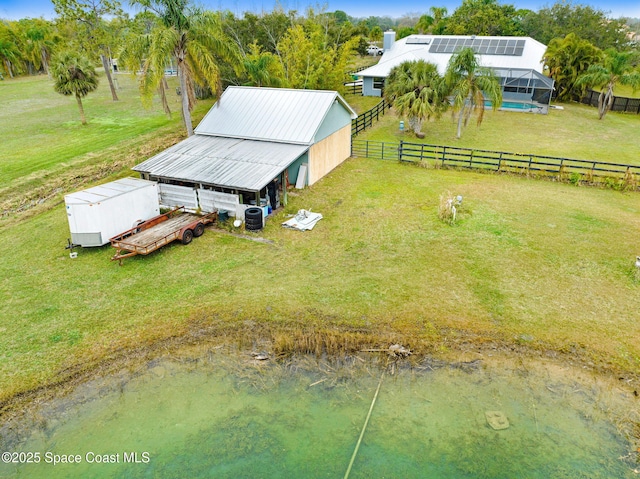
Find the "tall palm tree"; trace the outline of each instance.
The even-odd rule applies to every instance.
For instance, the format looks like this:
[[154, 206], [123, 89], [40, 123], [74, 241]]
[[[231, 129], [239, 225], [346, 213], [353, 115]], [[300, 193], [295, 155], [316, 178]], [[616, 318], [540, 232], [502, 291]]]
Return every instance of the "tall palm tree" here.
[[104, 20], [106, 16], [123, 16], [119, 0], [90, 0], [86, 1], [70, 0], [51, 0], [55, 11], [59, 16], [59, 22], [68, 23], [75, 35], [77, 35], [76, 44], [79, 51], [83, 51], [90, 55], [99, 56], [109, 85], [113, 101], [119, 101], [116, 89], [116, 85], [111, 74], [111, 66], [108, 60], [109, 54], [109, 47], [111, 43], [108, 39], [112, 30]]
[[211, 87], [218, 98], [222, 92], [222, 88], [218, 58], [233, 62], [234, 67], [238, 68], [240, 63], [232, 42], [225, 38], [217, 15], [211, 12], [203, 12], [191, 6], [189, 0], [135, 0], [132, 2], [156, 13], [161, 21], [147, 36], [148, 53], [142, 73], [153, 76], [148, 84], [156, 87], [162, 76], [160, 73], [171, 58], [176, 61], [182, 99], [182, 116], [188, 136], [193, 135], [191, 112], [195, 104], [195, 95], [194, 82]]
[[634, 91], [640, 87], [640, 72], [634, 69], [633, 60], [636, 55], [632, 52], [619, 52], [613, 49], [605, 51], [606, 55], [601, 63], [590, 65], [586, 72], [579, 76], [576, 82], [576, 86], [580, 87], [582, 86], [599, 88], [601, 90], [598, 101], [598, 105], [599, 119], [603, 119], [607, 112], [611, 109], [614, 99], [614, 88], [616, 84], [631, 86]]
[[446, 29], [447, 19], [447, 14], [448, 12], [446, 7], [435, 7], [433, 6], [429, 8], [430, 15], [433, 19], [433, 23], [431, 27], [431, 33], [438, 35], [443, 34]]
[[98, 81], [95, 69], [86, 57], [70, 52], [62, 52], [55, 57], [52, 61], [51, 70], [54, 80], [54, 87], [55, 91], [64, 95], [69, 96], [74, 95], [76, 99], [80, 113], [81, 120], [83, 125], [87, 123], [82, 102], [82, 98], [98, 88]]
[[422, 125], [425, 120], [439, 117], [447, 107], [446, 94], [442, 77], [438, 73], [437, 66], [422, 60], [410, 62], [404, 62], [392, 69], [386, 81], [384, 93], [385, 99], [390, 102], [401, 116], [407, 117], [410, 126], [418, 136], [422, 135]]
[[171, 61], [171, 56], [165, 57], [161, 55], [157, 55], [152, 51], [151, 34], [134, 34], [125, 39], [124, 45], [119, 54], [119, 61], [121, 65], [135, 76], [141, 71], [143, 71], [139, 78], [139, 87], [143, 104], [148, 107], [151, 106], [154, 93], [157, 92], [160, 96], [164, 112], [170, 117], [171, 112], [166, 95], [166, 87], [165, 68]]
[[483, 119], [485, 108], [485, 97], [491, 101], [494, 111], [502, 104], [502, 91], [498, 79], [492, 70], [481, 66], [473, 50], [467, 47], [462, 49], [452, 56], [449, 62], [445, 76], [445, 80], [451, 93], [454, 111], [458, 113], [457, 130], [457, 138], [461, 137], [462, 125], [466, 126], [470, 117], [475, 111], [477, 115], [477, 124], [480, 125]]

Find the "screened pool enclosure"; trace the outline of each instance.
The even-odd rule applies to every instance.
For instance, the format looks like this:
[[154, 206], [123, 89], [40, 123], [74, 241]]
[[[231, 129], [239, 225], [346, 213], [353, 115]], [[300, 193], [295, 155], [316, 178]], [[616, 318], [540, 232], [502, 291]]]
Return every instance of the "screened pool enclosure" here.
[[[534, 70], [513, 68], [492, 68], [499, 79], [502, 88], [503, 96], [503, 102], [500, 109], [505, 110], [530, 112], [547, 114], [552, 95], [554, 81], [550, 78]], [[487, 106], [492, 105], [488, 101]]]

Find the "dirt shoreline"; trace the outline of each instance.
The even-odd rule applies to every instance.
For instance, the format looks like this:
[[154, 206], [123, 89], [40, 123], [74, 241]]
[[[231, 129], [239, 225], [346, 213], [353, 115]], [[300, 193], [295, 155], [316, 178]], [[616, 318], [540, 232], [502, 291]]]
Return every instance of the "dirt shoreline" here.
[[[471, 363], [479, 360], [494, 367], [505, 367], [525, 361], [541, 361], [554, 364], [559, 374], [574, 375], [576, 371], [591, 375], [609, 383], [628, 396], [640, 414], [640, 373], [620, 370], [603, 359], [594, 358], [588, 351], [572, 349], [565, 351], [553, 350], [531, 340], [507, 341], [503, 338], [460, 331], [441, 331], [438, 340], [390, 330], [383, 330], [332, 325], [321, 326], [312, 324], [304, 325], [296, 323], [286, 325], [260, 324], [250, 320], [232, 325], [195, 322], [185, 334], [169, 337], [133, 348], [121, 348], [89, 361], [78, 363], [72, 367], [60, 370], [55, 378], [40, 387], [19, 393], [0, 402], [0, 422], [5, 423], [26, 414], [36, 406], [47, 400], [63, 397], [80, 385], [98, 377], [104, 377], [125, 370], [140, 370], [150, 362], [165, 358], [172, 359], [188, 356], [196, 347], [199, 351], [214, 348], [229, 347], [239, 352], [256, 351], [267, 351], [272, 359], [278, 360], [297, 355], [313, 355], [331, 360], [359, 354], [365, 349], [388, 349], [391, 344], [400, 344], [410, 349], [412, 353], [408, 360], [413, 363], [429, 358], [453, 364]], [[630, 435], [640, 448], [640, 419], [630, 426]]]

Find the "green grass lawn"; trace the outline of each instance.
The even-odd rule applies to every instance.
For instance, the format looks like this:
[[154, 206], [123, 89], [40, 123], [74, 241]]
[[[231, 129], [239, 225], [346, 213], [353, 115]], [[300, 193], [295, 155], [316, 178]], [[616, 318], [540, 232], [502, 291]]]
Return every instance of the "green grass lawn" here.
[[[618, 97], [635, 98], [640, 98], [640, 89], [635, 90], [631, 86], [627, 85], [616, 85], [614, 88], [614, 96]], [[595, 91], [600, 91], [599, 89]]]
[[[116, 352], [215, 324], [265, 324], [277, 327], [295, 322], [329, 328], [347, 327], [397, 332], [412, 346], [429, 344], [433, 351], [469, 341], [500, 341], [554, 354], [565, 353], [620, 371], [640, 370], [640, 327], [637, 304], [640, 282], [633, 263], [639, 252], [640, 195], [515, 177], [432, 169], [364, 159], [351, 159], [314, 186], [291, 195], [288, 207], [271, 219], [260, 236], [273, 241], [272, 245], [254, 242], [211, 229], [188, 246], [173, 244], [149, 256], [126, 259], [122, 268], [109, 260], [114, 251], [108, 247], [81, 250], [76, 260], [64, 249], [69, 231], [61, 195], [88, 186], [82, 179], [68, 184], [32, 215], [16, 214], [11, 222], [0, 223], [0, 399], [63, 379], [78, 365], [90, 365]], [[625, 158], [638, 157], [638, 145], [623, 135], [638, 134], [638, 117], [614, 114], [599, 123], [594, 109], [571, 105], [546, 117], [513, 113], [489, 113], [480, 130], [471, 124], [457, 143], [482, 148], [522, 151], [539, 144], [534, 152], [583, 158], [585, 153], [602, 156], [608, 151]], [[148, 120], [146, 132], [136, 141], [117, 128], [101, 130], [116, 143], [95, 136], [95, 145], [76, 149], [86, 131], [71, 125], [75, 104], [69, 100], [66, 127], [60, 126], [55, 113], [46, 113], [55, 132], [40, 142], [54, 144], [58, 134], [70, 135], [68, 160], [23, 168], [54, 182], [62, 162], [72, 167], [78, 154], [88, 162], [113, 161], [114, 148], [129, 149], [132, 141], [150, 143], [179, 127], [179, 118], [153, 132], [153, 120]], [[138, 114], [164, 116], [144, 111], [133, 101], [115, 105], [103, 96], [103, 115], [86, 105], [90, 122], [109, 117], [135, 122]], [[444, 225], [437, 217], [440, 195], [448, 191], [464, 196], [462, 220], [454, 226]], [[279, 223], [302, 207], [325, 215], [313, 231], [302, 233], [281, 228]], [[425, 126], [429, 142], [451, 143], [456, 129], [448, 118]], [[397, 140], [397, 118], [389, 114], [362, 138]], [[13, 138], [15, 148], [23, 148], [22, 162], [29, 161], [30, 134], [22, 133], [22, 139]], [[39, 131], [47, 127], [38, 107], [30, 110]], [[580, 135], [580, 141], [560, 141], [559, 136]], [[140, 162], [153, 152], [132, 152]], [[28, 133], [28, 113], [19, 121]], [[0, 98], [6, 91], [7, 82], [0, 85]], [[51, 95], [50, 102], [68, 100]]]
[[178, 81], [171, 77], [168, 97], [173, 114], [171, 119], [166, 117], [157, 98], [148, 109], [142, 106], [136, 81], [128, 75], [117, 75], [119, 102], [113, 102], [106, 78], [101, 76], [99, 89], [83, 99], [88, 125], [81, 125], [77, 104], [74, 97], [63, 96], [53, 90], [53, 83], [46, 76], [26, 77], [0, 82], [0, 101], [4, 107], [0, 111], [0, 135], [3, 139], [0, 167], [0, 196], [9, 186], [39, 184], [43, 177], [96, 162], [96, 153], [111, 148], [117, 150], [118, 145], [129, 148], [148, 133], [165, 127], [169, 133], [181, 129], [180, 104], [174, 88]]
[[376, 97], [364, 96], [357, 94], [346, 94], [344, 97], [348, 103], [356, 112], [359, 115], [371, 109], [380, 103], [381, 98]]
[[640, 115], [609, 112], [603, 120], [598, 120], [597, 109], [580, 104], [561, 104], [563, 110], [550, 110], [548, 115], [486, 110], [481, 126], [477, 127], [475, 119], [471, 119], [460, 139], [456, 139], [456, 125], [450, 113], [445, 114], [441, 119], [423, 124], [424, 139], [420, 140], [407, 130], [402, 135], [399, 130], [399, 118], [391, 111], [381, 121], [381, 126], [367, 134], [367, 139], [396, 142], [402, 140], [420, 143], [457, 146], [489, 150], [522, 153], [640, 165]]
[[[582, 352], [622, 369], [637, 371], [640, 366], [640, 324], [636, 319], [640, 282], [634, 275], [633, 262], [638, 251], [637, 231], [640, 226], [640, 195], [509, 177], [428, 169], [364, 159], [351, 159], [318, 184], [296, 195], [284, 212], [271, 219], [261, 236], [274, 241], [274, 246], [256, 243], [211, 230], [188, 246], [174, 244], [150, 256], [127, 259], [122, 267], [108, 260], [114, 252], [108, 247], [82, 250], [77, 259], [70, 259], [64, 247], [69, 234], [65, 211], [61, 206], [0, 232], [0, 318], [0, 398], [53, 380], [59, 370], [109, 354], [113, 350], [184, 332], [195, 319], [204, 323], [253, 321], [280, 324], [301, 317], [325, 326], [343, 325], [408, 332], [408, 338], [429, 338], [434, 345], [470, 334], [552, 350]], [[467, 214], [457, 226], [449, 227], [436, 218], [439, 195], [446, 191], [463, 195]], [[283, 229], [278, 224], [300, 207], [324, 213], [325, 217], [312, 232], [302, 233]]]

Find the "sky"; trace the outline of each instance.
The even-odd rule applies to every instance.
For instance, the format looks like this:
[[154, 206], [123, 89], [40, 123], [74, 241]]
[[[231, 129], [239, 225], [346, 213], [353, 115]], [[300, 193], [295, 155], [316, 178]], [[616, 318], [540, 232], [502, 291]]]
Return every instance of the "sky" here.
[[[240, 15], [245, 11], [250, 11], [258, 13], [262, 11], [271, 11], [276, 3], [280, 5], [286, 10], [297, 10], [303, 12], [310, 6], [318, 11], [323, 9], [327, 11], [343, 10], [349, 15], [354, 17], [387, 16], [398, 18], [409, 13], [427, 13], [431, 6], [446, 7], [450, 14], [461, 4], [463, 0], [435, 0], [431, 2], [420, 0], [404, 0], [400, 2], [392, 0], [326, 0], [322, 1], [304, 0], [195, 0], [196, 4], [212, 10], [229, 10]], [[29, 17], [43, 17], [51, 20], [55, 15], [51, 0], [0, 0], [0, 18], [13, 20]], [[640, 0], [575, 0], [571, 3], [586, 5], [609, 13], [610, 18], [629, 17], [640, 18]], [[514, 5], [518, 8], [526, 8], [536, 11], [543, 7], [552, 5], [556, 0], [503, 0], [498, 3]], [[137, 10], [126, 7], [130, 13], [135, 13]], [[123, 0], [121, 4], [128, 6], [128, 0]]]

